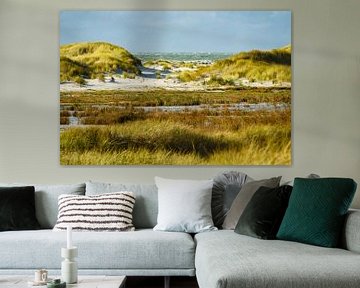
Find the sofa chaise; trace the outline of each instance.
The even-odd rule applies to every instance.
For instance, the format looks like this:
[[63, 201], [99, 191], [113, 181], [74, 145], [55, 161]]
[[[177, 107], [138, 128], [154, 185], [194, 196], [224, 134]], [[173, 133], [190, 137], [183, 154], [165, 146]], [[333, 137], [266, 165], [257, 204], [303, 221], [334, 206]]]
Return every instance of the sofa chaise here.
[[344, 233], [344, 244], [342, 249], [327, 248], [287, 241], [273, 240], [263, 240], [237, 234], [229, 230], [224, 230], [195, 235], [196, 248], [195, 263], [197, 280], [201, 288], [262, 288], [267, 287], [286, 288], [293, 287], [300, 288], [307, 287], [316, 288], [320, 287], [329, 288], [350, 288], [360, 287], [360, 211], [350, 211], [347, 217]]

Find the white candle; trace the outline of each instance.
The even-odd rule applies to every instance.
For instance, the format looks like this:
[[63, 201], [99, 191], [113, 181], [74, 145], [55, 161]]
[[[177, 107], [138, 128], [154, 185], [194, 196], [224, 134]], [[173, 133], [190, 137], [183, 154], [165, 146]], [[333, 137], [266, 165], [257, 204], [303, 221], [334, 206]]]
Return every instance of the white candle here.
[[73, 248], [72, 247], [72, 226], [68, 225], [70, 226], [67, 226], [67, 249]]

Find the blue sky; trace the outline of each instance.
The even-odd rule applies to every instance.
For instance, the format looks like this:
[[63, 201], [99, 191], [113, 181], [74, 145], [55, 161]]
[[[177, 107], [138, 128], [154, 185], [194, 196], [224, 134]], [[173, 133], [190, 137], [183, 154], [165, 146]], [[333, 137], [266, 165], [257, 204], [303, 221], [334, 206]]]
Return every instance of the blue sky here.
[[270, 49], [284, 46], [291, 43], [291, 11], [168, 11], [164, 12], [156, 11], [87, 11], [60, 11], [60, 45], [76, 42], [104, 41], [119, 45], [134, 53], [139, 52], [233, 52], [247, 51], [253, 49]]

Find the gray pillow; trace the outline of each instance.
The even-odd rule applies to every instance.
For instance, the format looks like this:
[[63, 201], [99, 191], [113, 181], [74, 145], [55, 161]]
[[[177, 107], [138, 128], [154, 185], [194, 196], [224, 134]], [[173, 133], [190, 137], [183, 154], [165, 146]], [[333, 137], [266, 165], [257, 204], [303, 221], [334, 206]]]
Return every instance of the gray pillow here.
[[143, 228], [152, 228], [156, 225], [157, 221], [158, 207], [158, 195], [157, 188], [155, 184], [130, 184], [112, 183], [90, 182], [86, 182], [86, 195], [88, 196], [114, 192], [125, 191], [129, 191], [133, 192], [136, 198], [135, 204], [133, 212], [133, 223], [136, 229]]
[[239, 219], [250, 200], [257, 190], [262, 186], [272, 188], [278, 187], [281, 179], [281, 176], [277, 177], [255, 181], [252, 181], [244, 184], [241, 189], [237, 196], [233, 202], [229, 211], [226, 216], [222, 225], [223, 229], [234, 230]]
[[214, 179], [214, 183], [212, 191], [212, 204], [211, 202], [213, 222], [216, 227], [221, 228], [225, 218], [233, 202], [240, 190], [244, 183], [248, 182], [252, 180], [249, 176], [244, 173], [235, 171], [227, 171], [217, 175]]
[[158, 189], [158, 198], [159, 210], [157, 220], [157, 224], [153, 230], [183, 232], [194, 233], [217, 230], [213, 223], [211, 215], [211, 195], [213, 183], [213, 180], [205, 180], [201, 181], [191, 180], [184, 180], [166, 179], [158, 177], [155, 177], [155, 182]]
[[79, 184], [50, 185], [24, 184], [14, 183], [16, 184], [7, 184], [0, 183], [0, 186], [8, 187], [13, 186], [35, 186], [35, 201], [36, 217], [42, 229], [52, 229], [55, 225], [57, 220], [58, 212], [58, 197], [62, 194], [81, 195], [85, 195], [85, 183]]

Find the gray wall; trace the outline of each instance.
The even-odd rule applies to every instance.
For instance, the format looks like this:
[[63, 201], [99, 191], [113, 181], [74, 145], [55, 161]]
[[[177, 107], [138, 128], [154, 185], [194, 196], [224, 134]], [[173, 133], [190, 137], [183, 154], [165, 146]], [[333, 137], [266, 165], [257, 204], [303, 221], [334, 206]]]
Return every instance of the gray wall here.
[[[221, 171], [232, 169], [248, 172], [254, 178], [282, 175], [287, 179], [312, 173], [317, 173], [323, 176], [336, 176], [353, 177], [360, 185], [360, 39], [358, 30], [360, 26], [360, 0], [314, 0], [310, 1], [278, 0], [211, 1], [191, 0], [174, 1], [166, 0], [93, 1], [47, 0], [0, 0], [0, 182], [72, 183], [91, 179], [103, 181], [152, 182], [155, 175], [178, 178], [209, 178]], [[158, 167], [60, 167], [59, 162], [59, 131], [58, 120], [59, 86], [58, 41], [59, 25], [58, 12], [62, 9], [99, 9], [103, 10], [122, 9], [216, 10], [279, 9], [292, 10], [293, 14], [293, 163], [290, 167]], [[353, 207], [360, 207], [360, 197], [358, 192]]]

